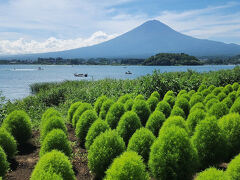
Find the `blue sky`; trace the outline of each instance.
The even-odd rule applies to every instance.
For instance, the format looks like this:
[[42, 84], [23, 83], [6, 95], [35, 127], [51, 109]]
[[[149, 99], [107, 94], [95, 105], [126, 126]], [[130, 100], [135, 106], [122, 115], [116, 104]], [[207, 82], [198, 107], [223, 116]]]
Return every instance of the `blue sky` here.
[[156, 19], [168, 25], [174, 29], [185, 34], [199, 38], [221, 41], [228, 43], [235, 43], [240, 44], [240, 1], [214, 0], [198, 0], [121, 0], [48, 0], [0, 0], [0, 54], [12, 54], [53, 51], [62, 50], [92, 45], [98, 43], [111, 39], [143, 23], [148, 20]]

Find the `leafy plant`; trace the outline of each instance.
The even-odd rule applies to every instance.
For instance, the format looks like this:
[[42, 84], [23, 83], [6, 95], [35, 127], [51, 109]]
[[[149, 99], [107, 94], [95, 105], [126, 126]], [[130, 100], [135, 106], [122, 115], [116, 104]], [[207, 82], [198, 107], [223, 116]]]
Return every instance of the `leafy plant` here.
[[146, 128], [148, 128], [157, 138], [160, 129], [165, 120], [166, 119], [164, 114], [161, 111], [155, 110], [150, 116], [146, 124]]
[[4, 177], [8, 170], [9, 166], [8, 162], [7, 161], [7, 157], [2, 147], [0, 145], [0, 177]]
[[71, 124], [72, 123], [72, 119], [74, 114], [77, 109], [82, 103], [83, 102], [80, 101], [73, 103], [70, 107], [68, 111], [68, 120]]
[[92, 104], [86, 103], [82, 103], [77, 109], [74, 114], [73, 116], [72, 123], [73, 127], [75, 128], [79, 119], [83, 113], [87, 110], [91, 110], [94, 108], [90, 105]]
[[133, 111], [137, 114], [140, 119], [143, 126], [145, 126], [146, 123], [151, 113], [150, 109], [147, 103], [145, 102], [147, 101], [141, 100], [135, 100], [134, 105], [133, 103], [132, 111]]
[[213, 168], [209, 168], [205, 170], [197, 175], [196, 180], [216, 180], [216, 179], [220, 180], [224, 180], [226, 179], [224, 171], [220, 170], [217, 169], [212, 167]]
[[4, 129], [2, 128], [0, 128], [0, 145], [3, 149], [6, 154], [8, 159], [12, 159], [14, 158], [16, 153], [17, 153], [17, 144], [13, 136]]

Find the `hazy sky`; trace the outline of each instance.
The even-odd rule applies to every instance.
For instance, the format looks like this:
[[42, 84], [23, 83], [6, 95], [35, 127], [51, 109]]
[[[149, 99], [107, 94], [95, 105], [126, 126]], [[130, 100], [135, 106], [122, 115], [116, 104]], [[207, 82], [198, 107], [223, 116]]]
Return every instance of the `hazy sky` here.
[[240, 1], [214, 0], [0, 0], [0, 54], [10, 54], [40, 52], [63, 50], [92, 45], [115, 37], [143, 23], [148, 20], [155, 19], [159, 20], [176, 30], [185, 34], [200, 38], [222, 41], [228, 43], [235, 43], [240, 44]]

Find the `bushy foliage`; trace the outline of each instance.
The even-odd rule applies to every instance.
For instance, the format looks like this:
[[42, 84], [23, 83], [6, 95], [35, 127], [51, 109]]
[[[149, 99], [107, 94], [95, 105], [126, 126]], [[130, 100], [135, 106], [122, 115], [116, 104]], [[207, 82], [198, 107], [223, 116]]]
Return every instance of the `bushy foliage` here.
[[237, 98], [230, 109], [230, 112], [233, 113], [239, 113], [240, 115], [240, 98]]
[[87, 103], [82, 103], [77, 109], [74, 114], [73, 116], [72, 123], [73, 127], [75, 128], [80, 117], [86, 110], [92, 110], [93, 108], [91, 104]]
[[234, 91], [237, 91], [239, 88], [239, 83], [235, 82], [236, 83], [233, 83], [232, 87]]
[[227, 169], [225, 173], [226, 177], [227, 180], [236, 180], [240, 179], [240, 154], [238, 155], [232, 160], [231, 161], [228, 165]]
[[205, 89], [201, 92], [204, 97], [205, 97], [211, 93], [212, 92], [208, 89]]
[[62, 179], [67, 180], [76, 180], [75, 175], [74, 177], [74, 172], [72, 168], [71, 162], [69, 161], [68, 157], [63, 154], [63, 153], [56, 150], [54, 150], [50, 152], [45, 154], [43, 157], [41, 157], [34, 169], [31, 176], [30, 180], [39, 180], [43, 171], [48, 172], [50, 169], [51, 171], [51, 172], [56, 174], [62, 177]]
[[218, 119], [225, 115], [229, 113], [229, 109], [225, 103], [221, 102], [219, 103], [213, 104], [209, 110], [209, 114], [212, 115], [216, 116]]
[[190, 98], [188, 94], [187, 93], [183, 93], [185, 94], [179, 95], [178, 94], [177, 99], [182, 98], [184, 98], [188, 101], [190, 101]]
[[166, 118], [170, 116], [171, 111], [171, 107], [170, 106], [167, 102], [163, 100], [164, 101], [160, 101], [157, 106], [156, 109], [157, 110], [163, 112], [163, 114], [164, 114]]
[[223, 88], [217, 87], [212, 91], [212, 94], [216, 96], [220, 93], [221, 93], [222, 89]]
[[68, 120], [71, 124], [72, 123], [72, 119], [74, 114], [77, 109], [77, 108], [83, 103], [79, 101], [77, 102], [76, 102], [72, 104], [71, 105], [68, 111]]
[[184, 89], [185, 90], [180, 90], [177, 96], [178, 97], [182, 96], [184, 94], [188, 94], [186, 90]]
[[146, 123], [151, 113], [150, 109], [147, 103], [145, 102], [147, 101], [141, 100], [136, 100], [133, 105], [132, 110], [133, 111], [137, 114], [140, 119], [143, 126], [145, 126]]
[[175, 93], [171, 90], [168, 90], [164, 96], [164, 97], [169, 96], [175, 97]]
[[190, 131], [191, 135], [194, 133], [195, 129], [195, 128], [199, 122], [205, 119], [206, 115], [205, 111], [201, 110], [203, 109], [200, 109], [196, 110], [190, 113], [188, 117], [186, 123], [187, 121], [187, 125]]
[[193, 144], [197, 150], [201, 167], [206, 167], [217, 164], [218, 163], [225, 159], [227, 154], [227, 143], [226, 139], [222, 133], [220, 128], [218, 127], [217, 120], [215, 117], [208, 117], [201, 121], [200, 121], [196, 128], [194, 135], [192, 136], [192, 140]]
[[145, 162], [148, 162], [150, 150], [150, 148], [155, 140], [156, 138], [150, 130], [146, 128], [141, 128], [137, 130], [136, 131], [132, 136], [129, 141], [127, 149], [129, 151], [134, 151], [138, 153], [138, 154], [142, 156]]
[[190, 110], [189, 114], [197, 110], [201, 110], [206, 111], [205, 107], [203, 103], [199, 102], [200, 103], [196, 103]]
[[224, 116], [220, 119], [218, 123], [220, 128], [222, 132], [225, 136], [228, 142], [229, 144], [230, 142], [230, 156], [235, 155], [240, 151], [240, 141], [239, 143], [240, 136], [240, 115], [237, 113], [232, 113], [234, 114], [229, 114], [225, 116]]
[[201, 84], [198, 89], [198, 92], [202, 92], [203, 90], [207, 89], [207, 86], [205, 84]]
[[159, 101], [158, 98], [157, 98], [153, 96], [154, 97], [150, 97], [147, 101], [147, 103], [152, 113], [154, 111]]
[[221, 102], [217, 99], [215, 98], [213, 98], [209, 100], [206, 104], [206, 110], [209, 110], [212, 106], [213, 105]]
[[190, 90], [188, 93], [188, 95], [191, 99], [192, 95], [193, 95], [197, 92], [194, 90]]
[[98, 97], [94, 104], [94, 108], [97, 114], [98, 115], [99, 115], [102, 105], [104, 102], [105, 101], [108, 99], [105, 95]]
[[110, 165], [112, 163], [114, 158], [115, 158], [124, 152], [126, 148], [123, 140], [118, 134], [115, 130], [110, 130], [103, 133], [96, 137], [88, 152], [88, 165], [90, 170], [99, 178], [103, 177], [105, 172]]
[[107, 114], [110, 108], [114, 103], [115, 102], [111, 99], [107, 99], [107, 100], [103, 102], [99, 115], [99, 117], [103, 120], [105, 120]]
[[49, 132], [53, 130], [54, 129], [60, 129], [64, 131], [66, 135], [67, 133], [67, 129], [64, 122], [63, 118], [58, 116], [51, 116], [51, 117], [47, 119], [40, 130], [40, 141], [43, 142], [43, 141]]
[[210, 101], [212, 99], [218, 99], [217, 96], [214, 95], [214, 94], [210, 94], [206, 96], [203, 102], [205, 104], [209, 103], [207, 102]]
[[156, 179], [166, 180], [173, 179], [192, 179], [192, 176], [196, 169], [197, 161], [197, 154], [191, 143], [187, 132], [183, 129], [176, 126], [172, 126], [167, 129], [166, 133], [161, 134], [158, 138], [153, 144], [151, 148], [149, 162], [149, 167], [152, 174]]
[[135, 112], [129, 111], [125, 113], [124, 114], [121, 118], [116, 129], [118, 133], [124, 140], [127, 145], [128, 143], [128, 142], [131, 137], [137, 129], [141, 128], [142, 125], [140, 120], [138, 116]]
[[233, 102], [229, 96], [225, 98], [222, 102], [227, 105], [228, 108], [231, 108], [233, 104]]
[[224, 88], [226, 93], [227, 92], [229, 92], [225, 94], [228, 94], [233, 91], [232, 85], [231, 84], [227, 84]]
[[228, 96], [223, 92], [222, 92], [220, 93], [219, 93], [217, 97], [219, 100], [220, 101], [221, 101]]
[[146, 128], [148, 128], [157, 138], [160, 129], [165, 120], [166, 119], [164, 114], [163, 113], [163, 112], [156, 110], [150, 115], [150, 116], [146, 124]]
[[129, 101], [128, 99], [124, 105], [125, 111], [131, 111], [132, 109], [133, 103], [134, 105], [134, 100], [133, 99], [129, 99]]
[[6, 154], [8, 159], [10, 159], [14, 158], [15, 155], [17, 151], [17, 144], [13, 136], [8, 132], [5, 129], [1, 128], [0, 129], [0, 145], [3, 149]]
[[19, 110], [21, 111], [16, 110], [9, 114], [5, 120], [4, 121], [2, 126], [11, 134], [12, 134], [16, 141], [20, 144], [24, 143], [30, 139], [32, 134], [31, 120], [30, 119], [26, 112]]
[[85, 139], [89, 129], [93, 123], [94, 121], [98, 119], [96, 112], [93, 110], [88, 110], [84, 112], [80, 117], [79, 121], [77, 122], [76, 129], [76, 135], [79, 141], [81, 146], [84, 146], [85, 142]]
[[38, 180], [63, 180], [63, 177], [62, 179], [61, 175], [54, 173], [50, 170], [46, 171], [42, 170], [38, 170], [41, 171], [37, 173], [39, 174]]
[[134, 100], [145, 100], [145, 97], [141, 94], [140, 94], [136, 96]]
[[190, 107], [193, 107], [196, 103], [203, 102], [203, 97], [197, 94], [194, 94], [191, 98], [189, 102]]
[[186, 98], [181, 97], [177, 98], [177, 99], [175, 103], [175, 105], [181, 108], [184, 112], [186, 116], [187, 117], [189, 113], [190, 106], [188, 100]]
[[186, 116], [185, 113], [180, 107], [176, 106], [174, 106], [171, 112], [170, 116], [180, 116], [184, 118], [185, 120]]
[[61, 114], [58, 112], [60, 111], [58, 111], [54, 108], [48, 108], [43, 114], [41, 120], [40, 129], [43, 125], [44, 123], [45, 125], [45, 121], [53, 116], [56, 116], [61, 117]]
[[95, 121], [91, 126], [88, 131], [86, 138], [85, 146], [87, 150], [89, 150], [91, 145], [92, 145], [92, 144], [96, 137], [107, 130], [110, 130], [110, 128], [107, 122], [100, 119], [99, 119]]
[[149, 178], [149, 176], [146, 170], [146, 167], [142, 160], [141, 156], [140, 156], [135, 152], [124, 152], [121, 156], [115, 159], [114, 160], [112, 164], [106, 172], [106, 177], [103, 179], [108, 180], [124, 180], [129, 179], [144, 180], [148, 180]]
[[197, 175], [196, 180], [223, 180], [227, 179], [225, 177], [224, 171], [220, 170], [217, 169], [212, 167], [213, 168], [209, 168], [203, 171]]
[[124, 94], [126, 95], [122, 95], [118, 100], [118, 102], [123, 103], [121, 104], [125, 104], [129, 99], [132, 99], [133, 95], [131, 94]]
[[159, 93], [156, 91], [154, 91], [151, 95], [150, 97], [156, 97], [158, 100], [159, 102], [161, 98]]
[[170, 96], [164, 96], [164, 97], [163, 101], [166, 101], [171, 107], [172, 108], [174, 106], [176, 99], [175, 97], [168, 95]]
[[162, 127], [159, 132], [159, 137], [160, 135], [160, 134], [164, 134], [168, 129], [168, 127], [175, 126], [182, 128], [188, 133], [189, 133], [189, 129], [188, 129], [186, 121], [180, 116], [172, 116], [170, 117], [163, 123]]
[[49, 132], [42, 143], [40, 151], [40, 157], [41, 157], [47, 153], [55, 149], [56, 150], [63, 152], [66, 156], [70, 157], [72, 152], [71, 146], [66, 134], [60, 129], [55, 129], [50, 132]]
[[211, 93], [216, 87], [214, 85], [210, 85], [208, 88], [209, 91], [210, 89]]
[[229, 92], [228, 97], [234, 102], [236, 99], [237, 96], [236, 93], [237, 95], [236, 91], [234, 91], [230, 93]]
[[124, 113], [125, 112], [124, 105], [121, 103], [117, 102], [113, 104], [110, 108], [106, 116], [106, 121], [112, 129], [115, 129], [116, 128], [121, 117]]
[[2, 147], [0, 145], [0, 177], [4, 177], [8, 170], [9, 166], [8, 162], [7, 161], [7, 157]]

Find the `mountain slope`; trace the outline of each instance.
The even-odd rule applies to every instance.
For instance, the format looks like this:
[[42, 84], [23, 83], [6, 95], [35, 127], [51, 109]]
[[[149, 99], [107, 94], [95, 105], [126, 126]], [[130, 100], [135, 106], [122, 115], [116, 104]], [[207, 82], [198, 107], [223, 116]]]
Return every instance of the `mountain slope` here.
[[220, 42], [194, 38], [177, 32], [166, 25], [156, 20], [146, 22], [140, 26], [126, 33], [111, 40], [95, 45], [76, 49], [57, 52], [43, 53], [39, 54], [21, 55], [17, 56], [32, 59], [39, 57], [51, 57], [74, 58], [95, 58], [99, 57], [112, 58], [145, 58], [158, 53], [185, 53], [196, 56], [216, 56], [225, 55], [230, 56], [240, 54], [240, 45], [232, 44], [228, 44]]

